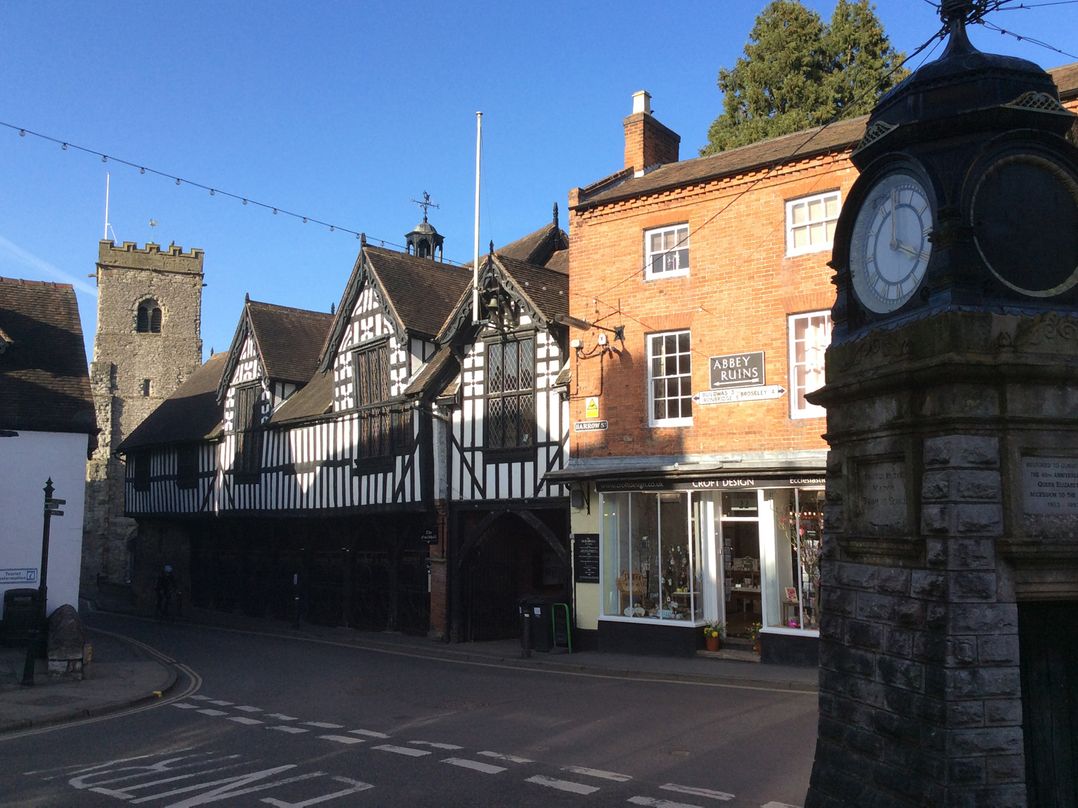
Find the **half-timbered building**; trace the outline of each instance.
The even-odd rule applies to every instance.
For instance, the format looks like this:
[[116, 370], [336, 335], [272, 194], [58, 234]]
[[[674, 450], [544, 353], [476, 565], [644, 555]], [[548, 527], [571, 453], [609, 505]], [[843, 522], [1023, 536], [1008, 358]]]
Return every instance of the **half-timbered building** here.
[[[442, 419], [448, 544], [432, 548], [432, 623], [441, 631], [444, 624], [453, 639], [478, 640], [515, 636], [519, 631], [517, 603], [525, 598], [539, 598], [568, 603], [571, 597], [567, 493], [563, 487], [543, 484], [544, 474], [564, 467], [568, 445], [567, 404], [557, 383], [568, 349], [568, 311], [567, 236], [558, 226], [556, 207], [552, 223], [486, 256], [478, 270], [475, 297], [467, 290], [437, 339], [441, 348], [426, 372], [406, 392], [430, 403]], [[448, 604], [449, 614], [440, 613], [441, 604]]]

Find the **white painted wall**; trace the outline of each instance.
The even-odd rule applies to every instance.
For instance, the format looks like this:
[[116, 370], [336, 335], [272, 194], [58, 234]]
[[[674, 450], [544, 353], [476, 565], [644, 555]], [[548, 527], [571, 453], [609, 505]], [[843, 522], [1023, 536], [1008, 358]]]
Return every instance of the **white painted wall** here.
[[0, 610], [4, 591], [11, 588], [37, 588], [39, 581], [3, 583], [4, 570], [30, 568], [39, 576], [43, 520], [45, 483], [51, 477], [55, 490], [54, 496], [68, 501], [61, 508], [65, 515], [51, 518], [47, 614], [64, 604], [78, 605], [88, 436], [84, 434], [20, 431], [17, 437], [0, 437]]

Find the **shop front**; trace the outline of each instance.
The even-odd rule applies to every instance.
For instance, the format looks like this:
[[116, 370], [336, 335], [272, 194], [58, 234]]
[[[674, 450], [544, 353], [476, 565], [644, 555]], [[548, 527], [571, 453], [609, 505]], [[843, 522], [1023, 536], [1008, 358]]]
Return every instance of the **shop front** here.
[[598, 509], [590, 502], [598, 519], [598, 582], [586, 583], [577, 574], [577, 602], [598, 595], [595, 629], [599, 650], [635, 653], [692, 654], [703, 644], [702, 627], [707, 623], [722, 622], [728, 639], [749, 648], [757, 642], [764, 662], [815, 664], [819, 607], [819, 555], [823, 516], [823, 478], [786, 475], [780, 478], [670, 479], [595, 481]]

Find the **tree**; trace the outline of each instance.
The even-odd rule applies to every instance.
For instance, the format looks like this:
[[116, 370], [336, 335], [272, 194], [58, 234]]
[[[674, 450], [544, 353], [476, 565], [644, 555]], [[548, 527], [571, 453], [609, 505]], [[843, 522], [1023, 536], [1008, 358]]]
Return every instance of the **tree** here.
[[711, 125], [703, 155], [819, 125], [837, 118], [868, 112], [882, 94], [905, 76], [905, 71], [897, 67], [904, 57], [892, 48], [869, 0], [838, 0], [830, 25], [824, 25], [819, 15], [803, 6], [799, 0], [773, 0], [757, 17], [743, 54], [732, 69], [719, 69], [718, 84], [724, 95], [724, 111]]

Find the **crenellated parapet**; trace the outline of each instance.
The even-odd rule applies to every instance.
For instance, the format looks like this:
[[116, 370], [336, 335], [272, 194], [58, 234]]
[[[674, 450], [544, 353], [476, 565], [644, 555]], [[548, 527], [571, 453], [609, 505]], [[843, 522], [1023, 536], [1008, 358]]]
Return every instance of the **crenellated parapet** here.
[[157, 243], [149, 242], [141, 248], [134, 242], [125, 241], [119, 247], [112, 240], [104, 240], [99, 243], [98, 267], [102, 269], [116, 268], [149, 270], [174, 273], [201, 275], [203, 271], [204, 250], [194, 247], [186, 253], [181, 245], [170, 244], [166, 249]]

